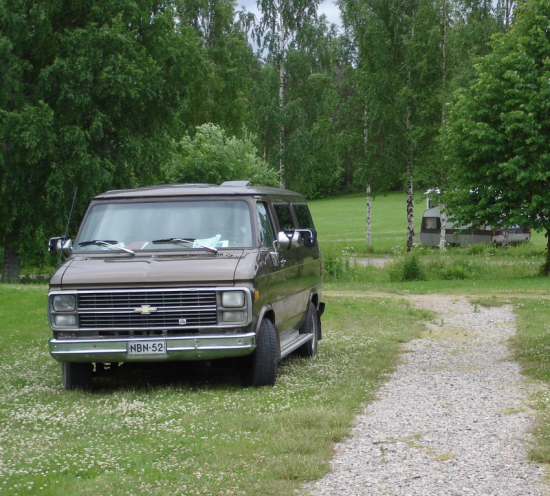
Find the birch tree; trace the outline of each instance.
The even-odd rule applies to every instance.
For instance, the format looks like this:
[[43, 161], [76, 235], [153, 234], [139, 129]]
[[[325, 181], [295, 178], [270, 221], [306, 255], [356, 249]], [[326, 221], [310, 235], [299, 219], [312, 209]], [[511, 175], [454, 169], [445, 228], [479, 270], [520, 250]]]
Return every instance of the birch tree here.
[[289, 46], [305, 23], [317, 19], [317, 10], [320, 0], [258, 0], [257, 4], [261, 14], [258, 25], [254, 31], [254, 39], [262, 51], [267, 50], [267, 60], [278, 68], [278, 100], [279, 112], [278, 135], [279, 175], [281, 187], [285, 187], [285, 165], [284, 161], [285, 143], [285, 125], [283, 116], [286, 104], [285, 93], [286, 62]]
[[177, 28], [180, 33], [192, 31], [198, 36], [200, 57], [197, 61], [198, 77], [191, 80], [190, 96], [179, 117], [185, 130], [193, 133], [196, 127], [206, 123], [212, 123], [221, 126], [233, 135], [241, 136], [244, 128], [249, 121], [251, 116], [248, 100], [250, 89], [253, 84], [253, 75], [258, 69], [258, 62], [248, 41], [246, 20], [236, 15], [234, 0], [176, 0]]
[[437, 103], [437, 86], [440, 82], [440, 76], [436, 73], [439, 67], [439, 39], [434, 36], [436, 11], [430, 2], [368, 0], [361, 3], [343, 0], [340, 4], [344, 13], [344, 22], [351, 30], [358, 49], [357, 64], [369, 82], [364, 88], [369, 88], [371, 99], [383, 108], [375, 120], [382, 145], [381, 152], [388, 159], [394, 160], [402, 175], [405, 185], [407, 208], [407, 250], [411, 250], [414, 242], [414, 183], [416, 162], [429, 153], [434, 145], [433, 139], [439, 127], [436, 115]]

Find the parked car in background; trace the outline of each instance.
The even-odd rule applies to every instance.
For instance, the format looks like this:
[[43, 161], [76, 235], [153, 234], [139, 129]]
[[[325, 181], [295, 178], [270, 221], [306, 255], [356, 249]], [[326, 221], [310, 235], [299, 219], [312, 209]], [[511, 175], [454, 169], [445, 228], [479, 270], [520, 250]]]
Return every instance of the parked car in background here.
[[48, 300], [49, 321], [54, 335], [49, 342], [49, 350], [53, 358], [61, 363], [63, 383], [66, 389], [91, 389], [94, 376], [113, 372], [128, 363], [182, 361], [229, 361], [240, 370], [244, 386], [272, 386], [276, 381], [278, 362], [293, 351], [310, 358], [317, 353], [317, 342], [321, 339], [322, 291], [322, 259], [312, 218], [304, 197], [286, 189], [251, 187], [246, 181], [231, 181], [221, 185], [189, 184], [148, 187], [131, 190], [109, 191], [93, 198], [73, 244], [67, 237], [51, 238], [49, 248], [52, 253], [64, 252], [68, 258], [51, 279]]

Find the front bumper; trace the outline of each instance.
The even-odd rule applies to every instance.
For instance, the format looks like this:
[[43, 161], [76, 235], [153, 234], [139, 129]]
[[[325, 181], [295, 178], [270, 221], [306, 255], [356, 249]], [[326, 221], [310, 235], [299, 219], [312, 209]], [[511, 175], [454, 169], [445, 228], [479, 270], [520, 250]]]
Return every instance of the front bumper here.
[[127, 350], [128, 344], [136, 340], [127, 338], [114, 338], [90, 339], [86, 338], [72, 339], [50, 339], [49, 344], [49, 351], [53, 358], [59, 362], [83, 362], [87, 363], [96, 362], [101, 363], [167, 361], [187, 360], [191, 361], [244, 356], [253, 352], [256, 347], [256, 338], [254, 332], [235, 334], [222, 334], [161, 337], [160, 336], [139, 338], [140, 343], [166, 341], [166, 353], [161, 355], [129, 355]]

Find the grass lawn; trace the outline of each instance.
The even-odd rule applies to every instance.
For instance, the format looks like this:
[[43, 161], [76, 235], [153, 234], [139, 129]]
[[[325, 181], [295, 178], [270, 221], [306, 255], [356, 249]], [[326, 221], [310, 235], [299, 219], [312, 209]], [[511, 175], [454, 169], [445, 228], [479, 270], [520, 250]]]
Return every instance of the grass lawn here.
[[[308, 202], [319, 236], [321, 247], [326, 248], [340, 250], [351, 247], [359, 253], [365, 253], [366, 227], [366, 196], [352, 195], [310, 201]], [[375, 253], [382, 256], [386, 253], [391, 254], [393, 248], [401, 249], [406, 243], [406, 230], [407, 226], [406, 209], [406, 196], [402, 193], [391, 193], [386, 196], [377, 196], [372, 205], [372, 247]], [[422, 196], [419, 192], [415, 197], [415, 218], [420, 220], [425, 208], [426, 202], [422, 200]]]
[[281, 362], [277, 384], [274, 388], [242, 389], [238, 376], [230, 374], [206, 375], [176, 367], [140, 371], [115, 379], [102, 379], [93, 393], [67, 392], [61, 386], [60, 366], [47, 353], [46, 286], [0, 285], [0, 348], [3, 358], [0, 368], [0, 486], [2, 494], [127, 494], [290, 495], [306, 481], [320, 477], [328, 470], [334, 442], [341, 440], [349, 431], [354, 416], [373, 396], [380, 383], [394, 368], [399, 358], [399, 344], [419, 335], [429, 314], [412, 308], [402, 300], [390, 298], [326, 297], [327, 310], [323, 319], [323, 339], [319, 345], [319, 355], [313, 359], [289, 357]]
[[516, 300], [515, 308], [518, 319], [518, 331], [512, 342], [515, 357], [522, 367], [523, 373], [533, 379], [541, 382], [543, 386], [534, 398], [534, 404], [538, 411], [538, 417], [534, 432], [534, 442], [530, 449], [530, 456], [533, 460], [543, 463], [550, 464], [550, 334], [550, 300], [538, 298]]
[[[308, 201], [318, 233], [321, 245], [325, 249], [341, 251], [352, 247], [351, 251], [361, 255], [366, 255], [366, 197], [362, 195], [350, 195], [317, 200]], [[406, 231], [407, 227], [406, 208], [406, 195], [402, 193], [391, 193], [386, 196], [377, 196], [372, 203], [372, 249], [375, 256], [384, 256], [387, 252], [390, 256], [395, 252], [402, 252], [406, 244]], [[417, 242], [423, 212], [426, 208], [426, 201], [418, 191], [415, 195], [414, 213], [415, 217], [415, 242]], [[539, 250], [544, 250], [546, 243], [543, 233], [537, 233], [533, 232], [531, 244]]]

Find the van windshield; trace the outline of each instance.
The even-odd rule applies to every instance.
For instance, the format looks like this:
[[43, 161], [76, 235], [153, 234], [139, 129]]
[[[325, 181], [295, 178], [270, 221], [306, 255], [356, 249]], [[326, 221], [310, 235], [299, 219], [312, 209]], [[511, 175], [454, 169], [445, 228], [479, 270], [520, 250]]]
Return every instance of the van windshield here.
[[161, 250], [206, 250], [236, 247], [249, 247], [253, 245], [249, 204], [240, 200], [225, 200], [203, 201], [120, 202], [94, 205], [86, 218], [74, 247], [74, 252], [110, 251], [118, 247], [134, 251]]

